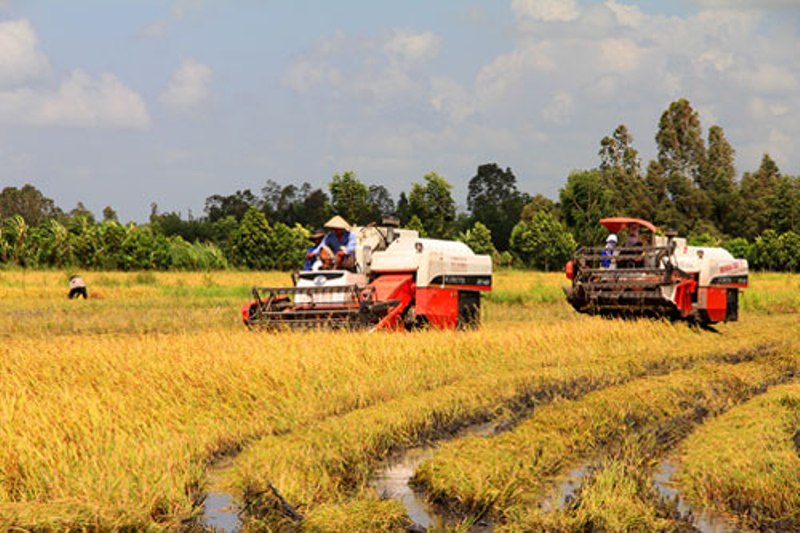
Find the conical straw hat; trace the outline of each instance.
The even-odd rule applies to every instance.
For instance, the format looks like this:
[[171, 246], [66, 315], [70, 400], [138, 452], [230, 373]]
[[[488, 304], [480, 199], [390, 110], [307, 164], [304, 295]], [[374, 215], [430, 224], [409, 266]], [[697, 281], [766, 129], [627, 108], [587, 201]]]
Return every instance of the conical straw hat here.
[[336, 229], [349, 230], [350, 226], [345, 219], [337, 215], [328, 221], [324, 226], [327, 229]]

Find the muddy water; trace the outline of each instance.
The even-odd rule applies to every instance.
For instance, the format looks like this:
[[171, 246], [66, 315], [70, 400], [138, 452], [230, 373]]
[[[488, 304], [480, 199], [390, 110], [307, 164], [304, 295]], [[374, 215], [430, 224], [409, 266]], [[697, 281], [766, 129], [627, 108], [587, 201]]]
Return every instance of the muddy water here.
[[552, 512], [563, 509], [569, 503], [573, 500], [584, 479], [590, 472], [590, 461], [578, 467], [573, 469], [557, 482], [555, 489], [547, 496], [540, 503], [542, 510], [546, 512]]
[[209, 470], [207, 491], [203, 506], [202, 526], [209, 530], [221, 532], [235, 532], [241, 529], [242, 524], [239, 514], [239, 509], [233, 497], [226, 490], [223, 483], [223, 474], [233, 466], [233, 460], [230, 456], [212, 465]]
[[665, 459], [660, 463], [657, 471], [654, 476], [654, 483], [661, 496], [667, 499], [676, 501], [678, 511], [682, 517], [689, 519], [694, 527], [703, 533], [724, 533], [741, 530], [733, 526], [721, 515], [712, 511], [695, 507], [689, 504], [681, 497], [680, 493], [675, 487], [672, 479], [678, 467], [669, 459]]
[[[372, 483], [375, 488], [382, 498], [398, 500], [404, 506], [409, 517], [417, 529], [426, 529], [441, 530], [447, 525], [447, 517], [443, 516], [432, 506], [428, 503], [424, 493], [416, 490], [410, 485], [410, 481], [421, 463], [430, 458], [436, 453], [436, 448], [432, 446], [420, 446], [405, 450], [400, 456], [386, 462], [383, 467], [379, 469]], [[495, 434], [500, 422], [493, 421], [469, 426], [456, 433], [452, 438], [479, 437], [487, 437]], [[482, 528], [483, 532], [491, 529]]]

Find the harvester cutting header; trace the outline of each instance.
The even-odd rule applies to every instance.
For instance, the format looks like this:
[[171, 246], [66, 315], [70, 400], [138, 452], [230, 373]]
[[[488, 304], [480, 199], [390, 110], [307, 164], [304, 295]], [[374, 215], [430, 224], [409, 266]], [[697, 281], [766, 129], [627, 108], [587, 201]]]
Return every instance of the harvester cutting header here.
[[[641, 219], [617, 217], [601, 219], [600, 223], [610, 232], [606, 247], [581, 247], [566, 266], [566, 273], [573, 285], [564, 288], [568, 301], [577, 311], [591, 314], [652, 315], [686, 319], [706, 324], [738, 320], [738, 291], [748, 286], [748, 262], [744, 259], [736, 259], [725, 249], [718, 247], [689, 246], [685, 239], [670, 233], [661, 234], [653, 224]], [[617, 233], [624, 230], [628, 236], [625, 243], [617, 246]]]
[[372, 330], [412, 328], [427, 324], [439, 328], [471, 327], [478, 324], [480, 316], [480, 293], [492, 290], [492, 262], [490, 256], [474, 254], [466, 244], [454, 241], [420, 238], [417, 231], [398, 228], [396, 219], [385, 219], [381, 226], [350, 227], [341, 217], [335, 217], [325, 225], [330, 232], [309, 255], [308, 269], [295, 274], [293, 287], [252, 288], [253, 300], [242, 308], [245, 325], [269, 329], [339, 328]]

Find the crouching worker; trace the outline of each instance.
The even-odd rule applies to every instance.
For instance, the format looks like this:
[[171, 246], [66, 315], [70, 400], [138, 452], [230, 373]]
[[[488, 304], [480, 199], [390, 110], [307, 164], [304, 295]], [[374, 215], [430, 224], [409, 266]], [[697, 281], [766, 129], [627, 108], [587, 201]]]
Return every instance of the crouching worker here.
[[332, 260], [332, 264], [329, 268], [345, 270], [355, 270], [356, 235], [350, 231], [350, 225], [340, 216], [335, 216], [323, 226], [328, 232], [316, 250], [317, 253], [321, 258], [329, 253], [333, 254]]
[[68, 299], [72, 299], [81, 296], [85, 299], [87, 299], [87, 292], [86, 285], [84, 281], [81, 276], [77, 275], [72, 275], [69, 280], [69, 288]]

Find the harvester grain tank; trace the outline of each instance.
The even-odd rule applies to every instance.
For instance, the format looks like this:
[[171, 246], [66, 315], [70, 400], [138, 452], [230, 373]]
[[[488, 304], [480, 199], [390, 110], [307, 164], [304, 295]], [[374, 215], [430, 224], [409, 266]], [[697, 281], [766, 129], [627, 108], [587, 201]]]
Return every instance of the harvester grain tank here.
[[441, 328], [472, 327], [478, 324], [480, 316], [480, 293], [492, 290], [492, 262], [489, 256], [476, 254], [464, 243], [444, 240], [420, 238], [417, 231], [397, 228], [391, 221], [381, 226], [354, 227], [357, 236], [356, 271], [334, 270], [303, 271], [294, 275], [294, 287], [252, 288], [253, 300], [243, 306], [242, 313], [244, 322], [247, 326], [269, 329], [296, 329], [315, 328], [338, 329], [409, 329], [423, 325]]
[[663, 234], [650, 222], [633, 218], [616, 217], [599, 220], [601, 224], [613, 234], [624, 230], [629, 234], [641, 234], [640, 240], [632, 247], [629, 242], [610, 251], [600, 247], [581, 247], [566, 266], [566, 273], [573, 285], [563, 288], [569, 302], [578, 312], [608, 315], [646, 315], [685, 319], [707, 324], [738, 319], [738, 292], [748, 286], [748, 264], [746, 260], [734, 258], [728, 251], [720, 247], [690, 246], [685, 239], [671, 234]]

